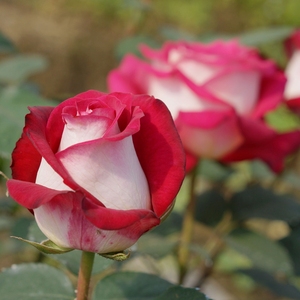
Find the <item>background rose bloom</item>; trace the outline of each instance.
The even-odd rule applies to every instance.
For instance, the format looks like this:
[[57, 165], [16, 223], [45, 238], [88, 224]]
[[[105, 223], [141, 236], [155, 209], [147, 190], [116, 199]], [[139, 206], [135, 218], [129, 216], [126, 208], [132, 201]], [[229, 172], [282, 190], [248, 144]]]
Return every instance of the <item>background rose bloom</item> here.
[[123, 250], [133, 245], [142, 234], [160, 223], [161, 218], [170, 211], [184, 176], [184, 152], [171, 116], [165, 105], [160, 101], [146, 95], [134, 96], [129, 94], [115, 93], [106, 95], [96, 91], [88, 91], [65, 101], [56, 107], [30, 107], [30, 113], [26, 117], [26, 122], [21, 139], [17, 143], [12, 155], [12, 178], [7, 184], [10, 195], [20, 204], [33, 211], [39, 227], [48, 238], [61, 247], [72, 248], [93, 252], [104, 253]]
[[289, 58], [289, 61], [286, 67], [285, 72], [287, 78], [287, 82], [286, 87], [284, 92], [284, 96], [287, 101], [287, 105], [292, 109], [300, 114], [300, 30], [296, 30], [285, 42], [286, 51]]
[[285, 83], [285, 76], [272, 61], [261, 59], [256, 50], [241, 45], [236, 41], [217, 41], [210, 44], [179, 42], [168, 42], [160, 50], [153, 50], [143, 46], [142, 53], [148, 60], [144, 61], [130, 55], [125, 56], [119, 67], [111, 72], [108, 77], [108, 83], [110, 91], [117, 91], [152, 94], [166, 103], [172, 114], [187, 153], [187, 169], [191, 168], [199, 157], [217, 159], [228, 162], [255, 158], [259, 158], [267, 162], [274, 171], [281, 171], [283, 158], [298, 146], [300, 138], [298, 132], [279, 135], [262, 121], [262, 117], [281, 102]]

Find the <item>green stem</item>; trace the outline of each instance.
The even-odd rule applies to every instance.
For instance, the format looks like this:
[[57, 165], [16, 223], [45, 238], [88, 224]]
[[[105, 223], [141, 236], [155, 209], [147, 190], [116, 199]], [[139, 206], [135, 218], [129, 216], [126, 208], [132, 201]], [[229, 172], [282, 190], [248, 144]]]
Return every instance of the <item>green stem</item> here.
[[196, 201], [195, 189], [195, 185], [197, 174], [197, 166], [191, 173], [189, 192], [189, 200], [184, 216], [181, 234], [181, 238], [178, 251], [178, 259], [180, 271], [179, 282], [182, 283], [188, 269], [188, 263], [190, 251], [189, 250], [189, 246], [191, 242], [193, 233]]
[[94, 257], [95, 257], [95, 253], [82, 251], [82, 254], [80, 268], [78, 277], [77, 290], [77, 296], [76, 300], [88, 300], [90, 279], [93, 267]]

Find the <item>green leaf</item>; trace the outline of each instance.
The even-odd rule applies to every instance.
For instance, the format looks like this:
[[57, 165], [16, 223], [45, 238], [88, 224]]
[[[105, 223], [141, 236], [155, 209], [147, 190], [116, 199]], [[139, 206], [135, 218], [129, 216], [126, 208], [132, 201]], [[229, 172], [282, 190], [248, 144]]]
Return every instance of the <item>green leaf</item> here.
[[7, 269], [0, 274], [0, 286], [1, 300], [16, 300], [20, 299], [25, 300], [39, 300], [43, 299], [56, 300], [74, 300], [75, 296], [74, 289], [68, 277], [60, 271], [47, 265], [39, 264], [23, 264], [19, 265], [14, 265], [9, 269]]
[[177, 212], [173, 211], [172, 211], [170, 215], [158, 226], [154, 228], [151, 232], [152, 233], [163, 236], [167, 236], [169, 235], [180, 231], [182, 227], [182, 222], [183, 220], [182, 215]]
[[19, 55], [0, 61], [0, 82], [7, 84], [19, 83], [25, 80], [30, 76], [36, 73], [43, 71], [47, 68], [48, 64], [46, 59], [42, 56], [38, 55]]
[[222, 218], [227, 208], [227, 205], [225, 199], [221, 193], [214, 189], [213, 190], [209, 190], [197, 196], [196, 203], [196, 208], [195, 217], [196, 221], [201, 222], [208, 225], [214, 225], [218, 223]]
[[[7, 230], [11, 228], [14, 222], [13, 218], [11, 216], [2, 214], [0, 216], [0, 231], [5, 230]], [[2, 210], [2, 208], [0, 205], [0, 210]]]
[[293, 266], [295, 275], [300, 276], [300, 254], [299, 256], [300, 250], [300, 228], [294, 229], [296, 230], [291, 231], [290, 235], [280, 240], [281, 245], [285, 247], [287, 250], [290, 256], [293, 263]]
[[153, 257], [158, 259], [163, 257], [167, 255], [173, 251], [177, 243], [174, 241], [172, 241], [163, 236], [155, 234], [151, 232], [142, 236], [137, 243], [139, 252], [150, 255]]
[[46, 254], [60, 254], [72, 251], [74, 249], [64, 248], [60, 247], [50, 240], [46, 240], [40, 243], [35, 242], [18, 237], [14, 236], [11, 237], [13, 238], [31, 245], [36, 248], [40, 251]]
[[268, 124], [275, 129], [280, 132], [285, 132], [289, 131], [296, 130], [300, 127], [300, 119], [298, 115], [294, 113], [283, 104], [279, 106], [276, 110], [270, 112], [265, 116]]
[[0, 53], [6, 53], [15, 52], [16, 50], [16, 49], [12, 42], [6, 37], [2, 34], [0, 34]]
[[100, 281], [95, 288], [92, 300], [99, 300], [97, 299], [106, 300], [132, 300], [153, 299], [161, 294], [173, 285], [167, 281], [160, 278], [154, 275], [142, 273], [134, 272], [120, 272], [109, 275]]
[[258, 269], [242, 269], [238, 271], [250, 277], [258, 283], [258, 284], [266, 287], [277, 295], [282, 297], [286, 297], [290, 299], [294, 299], [296, 300], [300, 299], [300, 290], [299, 290], [294, 286], [288, 283], [279, 281], [274, 277], [266, 272], [263, 271]]
[[55, 102], [47, 101], [41, 97], [26, 90], [20, 88], [14, 87], [7, 88], [1, 89], [0, 90], [0, 155], [5, 158], [10, 159], [11, 153], [15, 146], [16, 141], [20, 138], [25, 122], [25, 116], [28, 112], [28, 106], [39, 106], [44, 105], [53, 106], [57, 104]]
[[241, 43], [253, 46], [257, 46], [263, 44], [279, 41], [281, 41], [289, 36], [290, 36], [294, 29], [295, 28], [289, 27], [273, 27], [269, 28], [264, 28], [257, 30], [249, 32], [244, 33], [236, 37], [240, 40]]
[[175, 299], [202, 300], [210, 300], [207, 296], [200, 292], [199, 291], [198, 289], [186, 288], [178, 286], [173, 286], [161, 295], [155, 298], [155, 300], [166, 300]]
[[133, 54], [137, 56], [141, 56], [139, 49], [139, 45], [144, 44], [150, 46], [151, 48], [155, 48], [159, 47], [159, 43], [158, 43], [150, 37], [142, 35], [138, 35], [136, 36], [128, 37], [121, 40], [117, 46], [115, 50], [116, 57], [120, 60], [124, 57], [123, 56], [129, 53]]
[[253, 186], [235, 194], [232, 198], [230, 203], [232, 212], [233, 218], [240, 221], [249, 219], [254, 218], [260, 218], [274, 220], [280, 220], [292, 223], [300, 221], [300, 204], [295, 201], [291, 196], [275, 194], [272, 190], [266, 189], [259, 186]]
[[233, 174], [233, 170], [227, 166], [223, 165], [220, 163], [213, 160], [204, 159], [200, 161], [200, 166], [198, 169], [199, 175], [200, 175], [209, 180], [214, 181], [222, 181], [226, 179], [231, 175]]
[[24, 238], [27, 236], [29, 227], [32, 221], [32, 219], [27, 217], [20, 217], [15, 220], [14, 225], [11, 232], [11, 235], [20, 237]]
[[249, 230], [240, 228], [240, 229], [235, 230], [226, 238], [227, 244], [237, 251], [249, 258], [255, 266], [270, 273], [274, 273], [279, 272], [289, 275], [293, 274], [293, 269], [291, 261], [289, 256], [286, 250], [282, 245], [263, 236]]
[[101, 256], [105, 258], [110, 259], [116, 261], [121, 261], [119, 262], [127, 260], [130, 256], [130, 252], [124, 253], [126, 252], [112, 252], [108, 253], [97, 253]]
[[[81, 254], [82, 252], [78, 250], [74, 250], [74, 251], [57, 255], [51, 255], [51, 259], [52, 258], [60, 262], [70, 271], [74, 274], [77, 275], [79, 271], [80, 264], [81, 258]], [[93, 269], [92, 274], [96, 274], [100, 273], [108, 268], [114, 264], [114, 261], [109, 259], [104, 258], [98, 255], [96, 255], [94, 261]]]
[[157, 276], [149, 274], [134, 272], [120, 272], [109, 275], [97, 283], [93, 295], [92, 300], [99, 300], [97, 299], [106, 300], [163, 300], [178, 299], [201, 300], [209, 300], [200, 292], [193, 289], [179, 287], [173, 285], [167, 281]]
[[276, 176], [274, 172], [262, 161], [258, 160], [251, 160], [253, 161], [249, 161], [250, 170], [252, 175], [255, 179], [262, 180], [272, 180]]

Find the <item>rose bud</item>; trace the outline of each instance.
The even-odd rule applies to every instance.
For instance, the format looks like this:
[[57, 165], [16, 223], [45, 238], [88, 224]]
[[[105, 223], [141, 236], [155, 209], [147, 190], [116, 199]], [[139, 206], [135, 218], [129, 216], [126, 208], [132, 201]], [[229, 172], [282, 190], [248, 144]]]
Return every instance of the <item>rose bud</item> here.
[[23, 133], [12, 154], [12, 179], [8, 180], [7, 185], [10, 196], [18, 203], [33, 211], [37, 223], [42, 232], [53, 242], [60, 247], [102, 253], [122, 251], [133, 245], [141, 235], [160, 223], [162, 218], [171, 210], [185, 174], [184, 168], [185, 158], [181, 142], [168, 109], [163, 102], [146, 95], [135, 95], [120, 93], [104, 94], [97, 91], [88, 91], [67, 100], [55, 107], [30, 107], [30, 112], [27, 116]]
[[[280, 171], [283, 167], [283, 158], [300, 145], [300, 132], [295, 132], [284, 134], [279, 134], [267, 126], [262, 117], [282, 101], [283, 92], [286, 79], [284, 75], [271, 60], [262, 59], [255, 49], [243, 46], [236, 41], [216, 41], [209, 44], [203, 44], [195, 42], [168, 42], [160, 49], [154, 50], [142, 45], [141, 51], [147, 60], [142, 60], [130, 54], [124, 57], [119, 67], [109, 73], [108, 84], [110, 91], [117, 91], [149, 94], [164, 101], [170, 110], [187, 154], [187, 170], [191, 169], [196, 163], [199, 158], [206, 158], [215, 159], [225, 162], [229, 162], [255, 158], [264, 160], [275, 171]], [[272, 152], [268, 157], [267, 152]]]
[[285, 41], [285, 46], [286, 50], [289, 60], [285, 70], [285, 74], [287, 78], [287, 82], [286, 87], [284, 92], [284, 96], [286, 100], [286, 104], [294, 111], [300, 115], [300, 28], [299, 30], [294, 31], [292, 35], [287, 39]]

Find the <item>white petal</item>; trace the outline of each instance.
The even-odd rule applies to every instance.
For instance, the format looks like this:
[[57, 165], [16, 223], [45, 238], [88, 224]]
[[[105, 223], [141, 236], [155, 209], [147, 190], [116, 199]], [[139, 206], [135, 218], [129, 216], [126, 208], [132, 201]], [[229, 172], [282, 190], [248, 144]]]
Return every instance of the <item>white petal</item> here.
[[198, 156], [206, 158], [217, 159], [222, 157], [237, 148], [243, 142], [243, 138], [234, 120], [228, 120], [212, 129], [207, 129], [195, 128], [187, 126], [183, 126], [179, 132], [186, 149]]
[[240, 72], [242, 71], [227, 74], [219, 78], [217, 78], [208, 84], [207, 87], [210, 91], [220, 98], [221, 100], [230, 104], [235, 108], [238, 113], [243, 115], [251, 113], [256, 104], [259, 95], [261, 76], [258, 72], [254, 71]]
[[80, 249], [85, 251], [105, 253], [119, 251], [128, 248], [136, 242], [136, 240], [118, 233], [120, 232], [115, 230], [108, 231], [104, 230], [100, 230], [89, 222], [87, 219], [79, 217], [78, 219], [74, 220], [74, 213], [71, 207], [67, 207], [63, 206], [59, 207], [55, 207], [50, 204], [46, 204], [34, 210], [35, 218], [40, 229], [48, 238], [56, 244], [62, 247]]
[[287, 83], [285, 89], [284, 95], [286, 99], [290, 99], [292, 98], [299, 97], [300, 95], [300, 50], [296, 51], [295, 51], [290, 60], [286, 68], [285, 73], [287, 77]]
[[172, 115], [174, 119], [176, 119], [180, 111], [186, 112], [201, 111], [211, 108], [218, 109], [217, 106], [202, 99], [197, 95], [188, 87], [184, 83], [178, 79], [174, 78], [159, 78], [151, 76], [150, 75], [148, 83], [148, 93], [161, 100], [166, 104]]
[[99, 144], [89, 145], [79, 145], [75, 149], [69, 148], [65, 152], [58, 153], [58, 156], [64, 166], [75, 181], [82, 187], [91, 193], [107, 207], [112, 208], [125, 210], [132, 209], [149, 209], [151, 205], [148, 184], [147, 180], [138, 160], [133, 144], [131, 135], [121, 141], [104, 141], [99, 147]]
[[71, 190], [68, 186], [63, 183], [63, 178], [53, 170], [51, 166], [48, 164], [44, 158], [42, 158], [40, 166], [38, 170], [36, 179], [36, 183], [52, 189], [61, 190]]
[[72, 145], [95, 139], [102, 137], [112, 121], [107, 118], [100, 118], [96, 116], [94, 118], [90, 116], [70, 117], [66, 121], [66, 125], [65, 125], [60, 144], [59, 151], [66, 149]]

